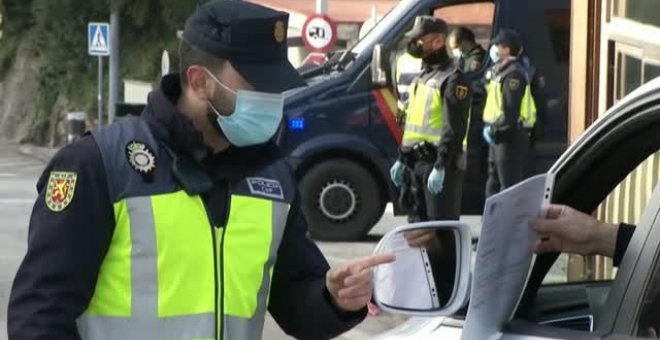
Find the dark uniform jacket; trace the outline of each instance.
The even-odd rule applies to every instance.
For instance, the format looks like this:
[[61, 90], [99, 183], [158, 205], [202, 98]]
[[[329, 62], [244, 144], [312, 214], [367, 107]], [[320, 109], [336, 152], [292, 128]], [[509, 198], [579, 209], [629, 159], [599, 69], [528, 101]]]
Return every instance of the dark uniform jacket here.
[[[92, 136], [88, 135], [78, 141], [63, 148], [48, 164], [37, 184], [39, 195], [33, 210], [29, 228], [28, 251], [16, 275], [11, 294], [8, 313], [8, 332], [10, 340], [63, 340], [80, 339], [75, 321], [87, 308], [93, 295], [100, 268], [113, 236], [115, 221], [104, 168], [99, 148]], [[328, 339], [343, 333], [362, 321], [366, 314], [366, 309], [353, 313], [342, 312], [334, 305], [325, 285], [325, 275], [329, 268], [321, 252], [307, 236], [307, 225], [297, 197], [292, 205], [274, 269], [268, 310], [283, 330], [297, 338], [308, 339]], [[221, 225], [229, 212], [226, 202], [228, 190], [227, 184], [258, 167], [269, 164], [284, 157], [273, 143], [245, 148], [232, 148], [215, 155], [208, 154], [201, 135], [175, 107], [182, 90], [177, 76], [172, 75], [164, 78], [160, 89], [150, 95], [148, 105], [142, 116], [157, 139], [171, 146], [177, 154], [192, 157], [206, 154], [202, 163], [213, 183], [213, 188], [202, 196], [212, 225]], [[71, 202], [64, 210], [58, 213], [52, 211], [46, 206], [47, 184], [51, 171], [76, 172], [77, 181]]]

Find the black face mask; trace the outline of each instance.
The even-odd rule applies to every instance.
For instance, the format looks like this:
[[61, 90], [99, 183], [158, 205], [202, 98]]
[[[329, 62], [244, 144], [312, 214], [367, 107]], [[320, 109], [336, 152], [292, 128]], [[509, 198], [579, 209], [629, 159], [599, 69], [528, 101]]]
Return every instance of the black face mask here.
[[409, 42], [407, 48], [407, 52], [412, 56], [416, 58], [420, 58], [424, 57], [424, 52], [425, 52], [422, 44], [418, 43], [418, 41], [416, 40], [412, 40], [414, 41]]
[[428, 65], [433, 65], [444, 64], [450, 62], [450, 57], [448, 54], [446, 47], [442, 47], [442, 48], [428, 54], [423, 57], [423, 62]]

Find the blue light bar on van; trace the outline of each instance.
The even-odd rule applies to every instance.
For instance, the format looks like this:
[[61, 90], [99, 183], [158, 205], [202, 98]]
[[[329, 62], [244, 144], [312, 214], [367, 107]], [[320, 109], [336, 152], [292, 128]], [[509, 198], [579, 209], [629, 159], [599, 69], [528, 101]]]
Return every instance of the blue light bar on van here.
[[305, 128], [305, 119], [301, 117], [294, 117], [296, 118], [291, 118], [289, 121], [289, 128], [294, 131], [303, 131]]

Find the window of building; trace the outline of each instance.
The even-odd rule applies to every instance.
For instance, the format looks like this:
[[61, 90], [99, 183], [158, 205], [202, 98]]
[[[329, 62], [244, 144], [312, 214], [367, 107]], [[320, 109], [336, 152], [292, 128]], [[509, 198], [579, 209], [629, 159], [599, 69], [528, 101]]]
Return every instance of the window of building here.
[[613, 0], [613, 10], [614, 16], [631, 20], [646, 24], [660, 27], [660, 1], [656, 0]]
[[649, 50], [642, 49], [617, 42], [616, 46], [615, 91], [614, 96], [616, 101], [621, 99], [634, 90], [643, 84], [657, 77], [660, 77], [660, 55], [655, 54], [651, 54]]
[[623, 82], [623, 88], [621, 94], [621, 98], [628, 94], [638, 87], [642, 85], [641, 69], [642, 61], [638, 57], [622, 54], [623, 60], [623, 67], [620, 71], [622, 76], [621, 78]]
[[644, 68], [644, 81], [645, 83], [654, 79], [658, 77], [660, 77], [660, 61], [656, 61], [658, 62], [651, 62], [645, 63]]

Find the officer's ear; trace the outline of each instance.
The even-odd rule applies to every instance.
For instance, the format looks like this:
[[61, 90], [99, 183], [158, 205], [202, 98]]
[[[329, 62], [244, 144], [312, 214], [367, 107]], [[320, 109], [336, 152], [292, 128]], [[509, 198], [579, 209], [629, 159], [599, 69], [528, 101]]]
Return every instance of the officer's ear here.
[[203, 101], [206, 101], [210, 99], [210, 93], [212, 93], [212, 85], [209, 78], [210, 78], [205, 68], [201, 66], [190, 66], [185, 72], [185, 76], [187, 80], [188, 89], [195, 94], [197, 98]]
[[445, 46], [446, 42], [446, 34], [439, 33], [433, 38], [432, 42], [432, 46], [433, 50], [437, 50]]

